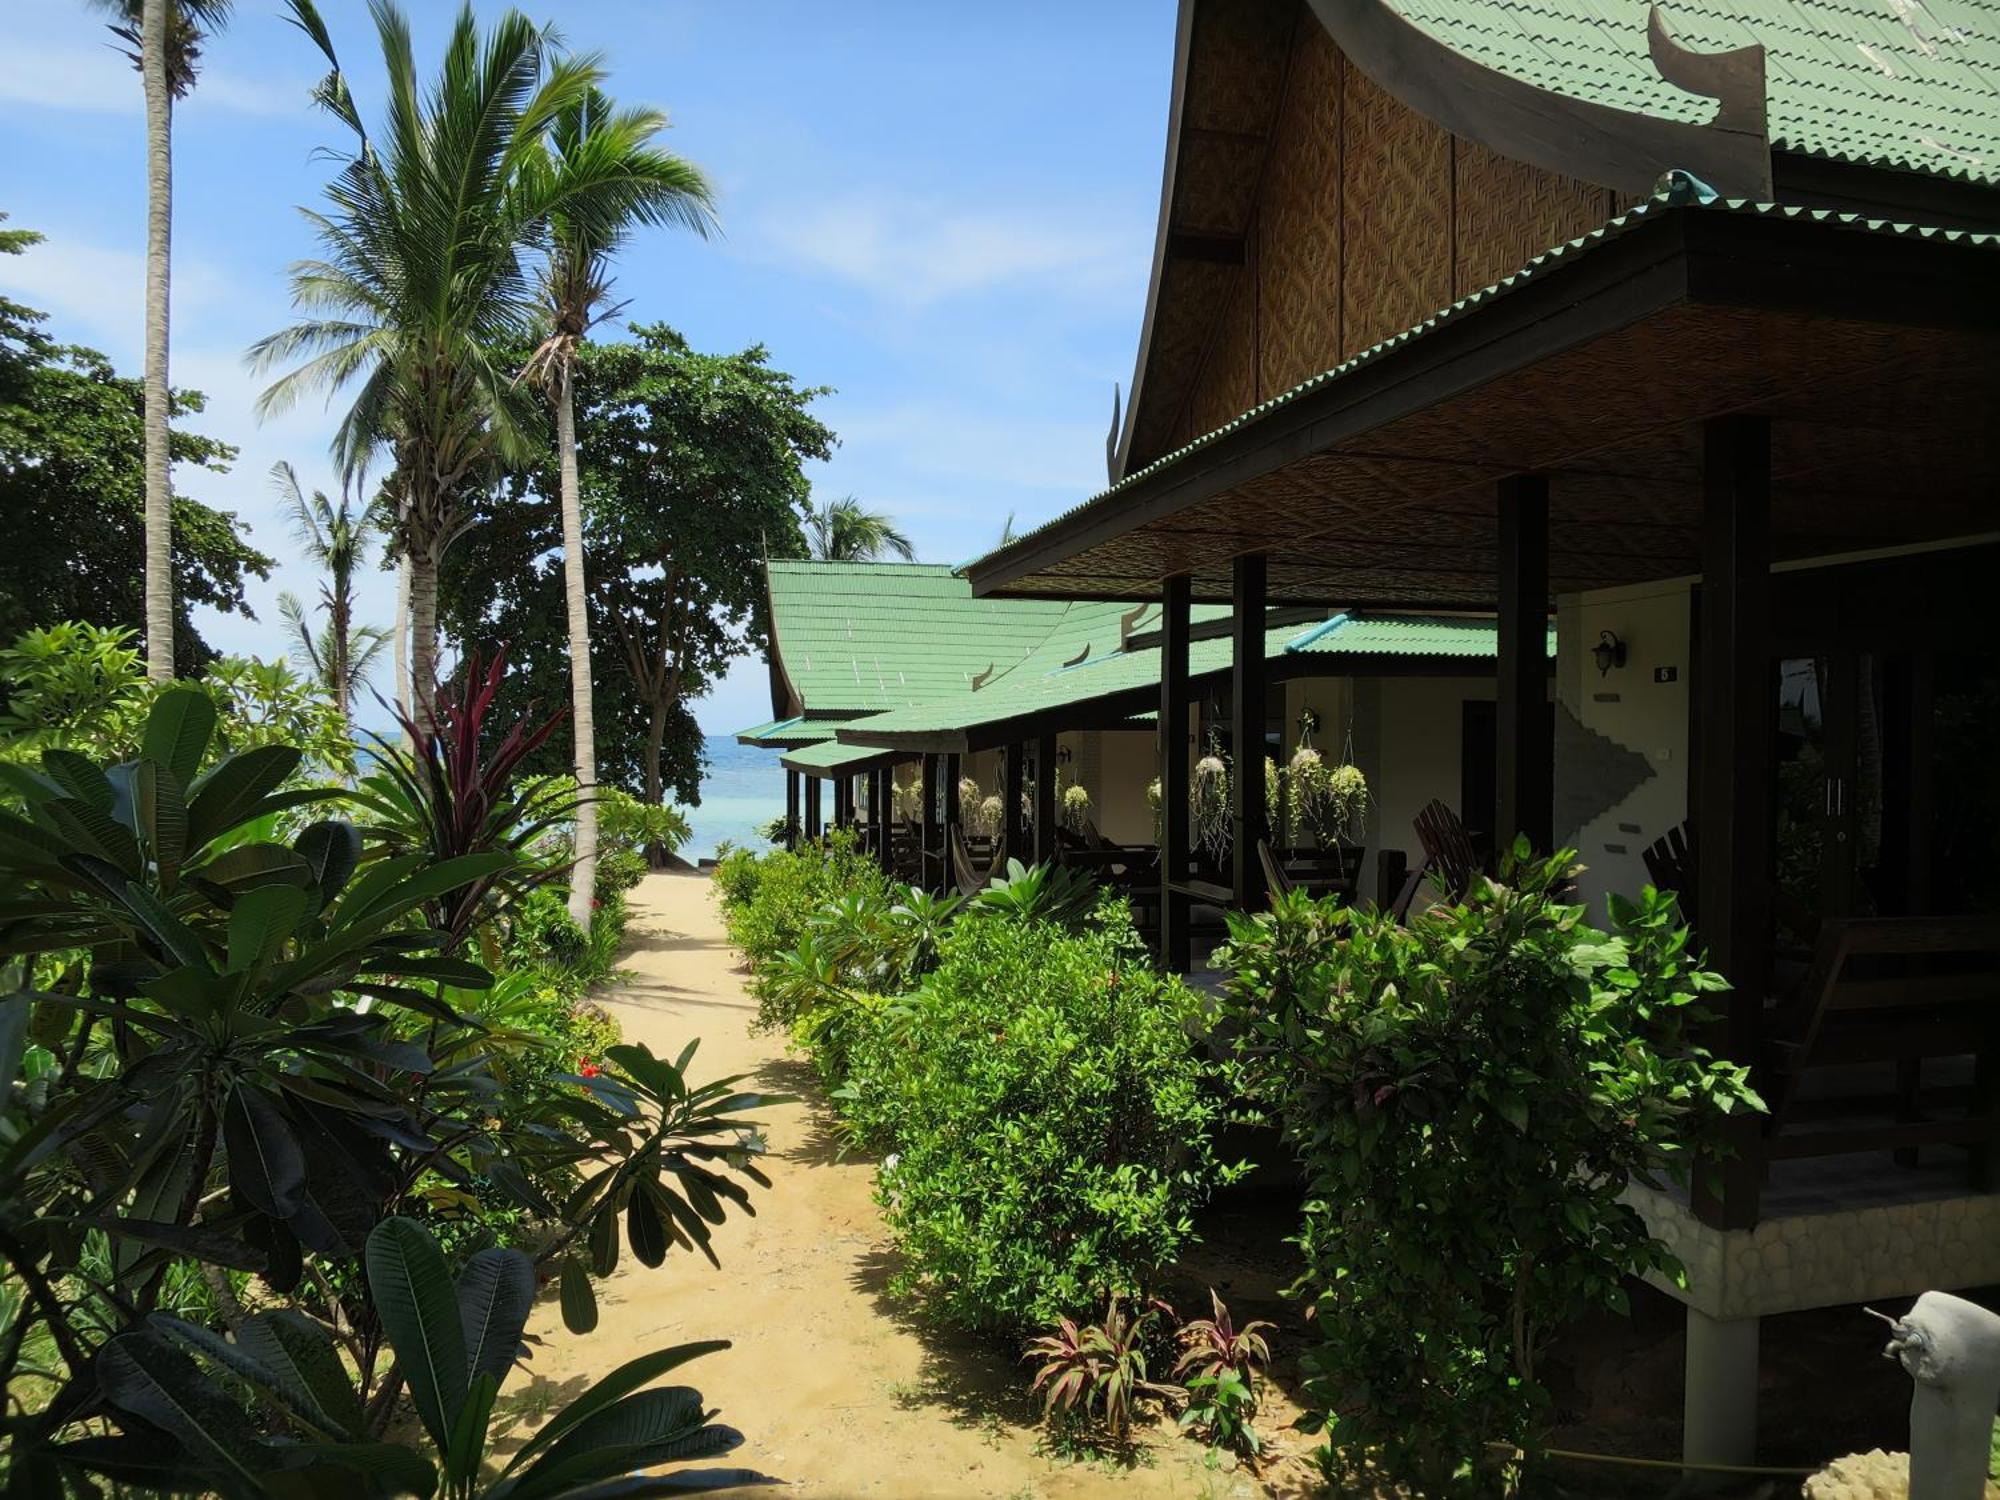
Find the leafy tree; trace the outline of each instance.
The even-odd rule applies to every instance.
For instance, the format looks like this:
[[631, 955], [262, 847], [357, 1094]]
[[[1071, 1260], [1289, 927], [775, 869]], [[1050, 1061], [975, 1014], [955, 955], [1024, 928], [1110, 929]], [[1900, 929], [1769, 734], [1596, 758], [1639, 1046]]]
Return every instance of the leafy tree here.
[[171, 175], [171, 120], [173, 100], [185, 97], [195, 83], [202, 42], [226, 23], [232, 0], [94, 0], [98, 7], [115, 15], [112, 32], [138, 50], [130, 55], [142, 76], [145, 97], [148, 189], [144, 386], [145, 565], [145, 626], [149, 674], [158, 682], [175, 676], [170, 419], [175, 401], [169, 385], [168, 332], [172, 184]]
[[[596, 576], [591, 593], [592, 666], [599, 722], [600, 777], [657, 804], [670, 792], [682, 802], [698, 803], [702, 748], [690, 708], [735, 658], [762, 646], [767, 630], [762, 560], [805, 555], [800, 525], [809, 492], [803, 464], [828, 455], [835, 437], [809, 409], [826, 388], [798, 386], [759, 346], [731, 355], [700, 354], [664, 324], [635, 325], [632, 341], [583, 347], [574, 369], [586, 542]], [[560, 600], [558, 481], [551, 461], [516, 479], [512, 494], [489, 503], [452, 562], [443, 609], [454, 636], [469, 649], [505, 643], [514, 668], [506, 692], [553, 702], [564, 692], [568, 661]], [[566, 769], [545, 759], [538, 769]]]
[[469, 4], [458, 11], [435, 82], [421, 86], [407, 17], [389, 0], [372, 9], [388, 75], [385, 129], [373, 136], [363, 123], [325, 25], [311, 0], [291, 0], [292, 17], [333, 67], [315, 97], [356, 139], [326, 190], [326, 210], [306, 212], [324, 253], [293, 268], [293, 300], [301, 321], [258, 342], [251, 355], [260, 370], [294, 364], [260, 399], [263, 412], [282, 410], [308, 391], [354, 388], [354, 401], [335, 435], [335, 455], [351, 475], [380, 451], [392, 456], [398, 494], [398, 544], [409, 563], [414, 718], [428, 725], [435, 691], [437, 579], [444, 553], [464, 527], [475, 496], [492, 481], [502, 460], [528, 460], [524, 426], [529, 402], [505, 356], [531, 338], [535, 292], [521, 253], [562, 203], [547, 175], [524, 179], [522, 165], [541, 154], [544, 130], [599, 82], [596, 62], [553, 57], [546, 34], [516, 10], [502, 14], [483, 36]]
[[[0, 641], [61, 619], [135, 628], [144, 620], [144, 395], [141, 381], [119, 377], [105, 355], [86, 347], [59, 344], [45, 335], [43, 314], [0, 297], [0, 531], [9, 541], [0, 554]], [[272, 561], [248, 545], [233, 514], [217, 511], [186, 495], [174, 499], [175, 630], [179, 671], [190, 672], [213, 655], [187, 616], [192, 603], [247, 615], [245, 576], [266, 577]], [[236, 449], [214, 439], [177, 427], [172, 433], [173, 460], [186, 467], [226, 473]], [[41, 237], [29, 231], [0, 231], [0, 253], [19, 253]], [[176, 416], [199, 414], [205, 403], [198, 391], [175, 391]]]
[[382, 513], [375, 506], [356, 510], [351, 492], [344, 489], [338, 505], [316, 490], [308, 501], [289, 462], [279, 460], [271, 470], [272, 481], [307, 559], [325, 570], [319, 606], [326, 616], [323, 625], [315, 629], [300, 598], [288, 591], [280, 595], [279, 609], [293, 638], [294, 652], [328, 693], [343, 718], [351, 720], [352, 697], [390, 639], [382, 628], [354, 623], [354, 571], [365, 563]]
[[[807, 532], [813, 557], [828, 561], [875, 561], [891, 555], [913, 561], [914, 547], [906, 534], [896, 527], [889, 516], [865, 509], [851, 494], [808, 511]], [[1007, 524], [1011, 530], [1011, 514]]]
[[[616, 109], [602, 93], [594, 89], [557, 114], [546, 136], [546, 157], [530, 159], [526, 175], [537, 180], [535, 193], [565, 205], [552, 216], [549, 252], [541, 281], [550, 329], [529, 361], [528, 370], [548, 391], [555, 415], [575, 757], [575, 778], [586, 790], [598, 783], [583, 529], [572, 388], [576, 352], [601, 315], [611, 287], [610, 262], [635, 226], [675, 223], [705, 235], [711, 222], [712, 189], [698, 168], [651, 143], [667, 124], [664, 113], [650, 109]], [[569, 908], [573, 922], [588, 928], [598, 853], [598, 806], [588, 795], [577, 807]]]

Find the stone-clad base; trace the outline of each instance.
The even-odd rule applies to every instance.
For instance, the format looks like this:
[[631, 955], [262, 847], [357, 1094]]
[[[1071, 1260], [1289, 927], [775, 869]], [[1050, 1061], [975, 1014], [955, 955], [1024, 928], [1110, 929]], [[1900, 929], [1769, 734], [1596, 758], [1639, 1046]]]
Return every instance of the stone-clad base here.
[[1701, 1223], [1684, 1201], [1663, 1192], [1634, 1184], [1625, 1195], [1686, 1269], [1687, 1285], [1680, 1288], [1657, 1276], [1648, 1278], [1663, 1290], [1713, 1319], [1726, 1320], [1914, 1295], [1928, 1289], [1950, 1290], [2000, 1283], [2000, 1194], [1961, 1195], [1774, 1214], [1752, 1230], [1724, 1231]]

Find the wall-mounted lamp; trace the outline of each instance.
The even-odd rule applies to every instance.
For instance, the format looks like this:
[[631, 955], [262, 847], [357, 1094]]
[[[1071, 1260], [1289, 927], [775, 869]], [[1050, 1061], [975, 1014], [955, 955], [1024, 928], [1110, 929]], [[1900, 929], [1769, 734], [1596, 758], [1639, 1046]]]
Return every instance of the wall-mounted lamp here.
[[1060, 746], [1057, 751], [1057, 763], [1066, 764], [1073, 762], [1073, 749], [1068, 746]]
[[1601, 675], [1607, 675], [1612, 668], [1623, 668], [1627, 660], [1627, 646], [1609, 629], [1600, 632], [1599, 642], [1592, 648], [1592, 654]]

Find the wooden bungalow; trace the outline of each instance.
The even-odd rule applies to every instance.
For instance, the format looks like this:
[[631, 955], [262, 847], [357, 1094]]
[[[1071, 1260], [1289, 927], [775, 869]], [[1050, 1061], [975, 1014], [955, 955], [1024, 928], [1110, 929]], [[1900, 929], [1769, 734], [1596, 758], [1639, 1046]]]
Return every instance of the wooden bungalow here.
[[[909, 564], [773, 562], [768, 570], [774, 720], [739, 732], [740, 742], [777, 749], [786, 774], [789, 824], [810, 837], [832, 824], [852, 824], [887, 862], [901, 848], [904, 876], [938, 887], [955, 881], [949, 850], [955, 824], [985, 860], [1004, 849], [1026, 859], [1051, 858], [1058, 846], [1057, 786], [1081, 788], [1085, 809], [1071, 820], [1094, 840], [1132, 848], [1157, 842], [1147, 785], [1156, 776], [1160, 617], [1157, 605], [979, 598], [948, 568]], [[1258, 753], [1289, 754], [1303, 735], [1364, 771], [1373, 795], [1372, 815], [1353, 837], [1389, 855], [1393, 893], [1411, 813], [1432, 797], [1458, 800], [1468, 777], [1475, 796], [1492, 779], [1495, 630], [1491, 619], [1292, 609], [1265, 616], [1265, 706]], [[1206, 604], [1191, 611], [1189, 735], [1230, 750], [1231, 610]], [[994, 826], [974, 828], [983, 803]], [[963, 805], [960, 786], [979, 788]]]
[[[1689, 1203], [1635, 1189], [1635, 1200], [1689, 1268], [1685, 1457], [1727, 1463], [1753, 1455], [1760, 1314], [2000, 1281], [2000, 1043], [1993, 972], [2000, 680], [1978, 610], [2000, 555], [2000, 28], [1993, 0], [1837, 5], [1825, 0], [1697, 0], [1652, 7], [1566, 0], [1182, 0], [1161, 211], [1136, 373], [1103, 493], [967, 569], [981, 597], [1142, 599], [1163, 609], [1160, 715], [1187, 714], [1193, 609], [1226, 601], [1238, 626], [1233, 671], [1242, 734], [1257, 731], [1263, 619], [1278, 605], [1498, 612], [1497, 831], [1582, 844], [1598, 890], [1640, 882], [1648, 844], [1682, 880], [1703, 944], [1732, 982], [1724, 1045], [1755, 1067], [1778, 1112], [1743, 1129], [1721, 1193]], [[1170, 929], [1184, 898], [1185, 818], [1170, 800], [1164, 885]], [[1239, 778], [1239, 826], [1263, 825], [1259, 784]], [[1544, 639], [1552, 611], [1560, 640], [1552, 715]], [[1167, 784], [1185, 775], [1187, 741], [1165, 741]]]

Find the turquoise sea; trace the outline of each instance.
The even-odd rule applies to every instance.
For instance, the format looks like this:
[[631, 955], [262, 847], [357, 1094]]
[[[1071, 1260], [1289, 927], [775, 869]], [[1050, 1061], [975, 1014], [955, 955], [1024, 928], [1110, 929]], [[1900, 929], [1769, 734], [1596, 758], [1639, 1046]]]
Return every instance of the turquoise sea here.
[[765, 847], [756, 830], [784, 812], [784, 777], [777, 751], [740, 745], [727, 736], [709, 735], [705, 742], [708, 764], [701, 786], [701, 806], [682, 808], [692, 828], [692, 839], [679, 853], [690, 862], [715, 856], [718, 845], [724, 841], [760, 849]]

